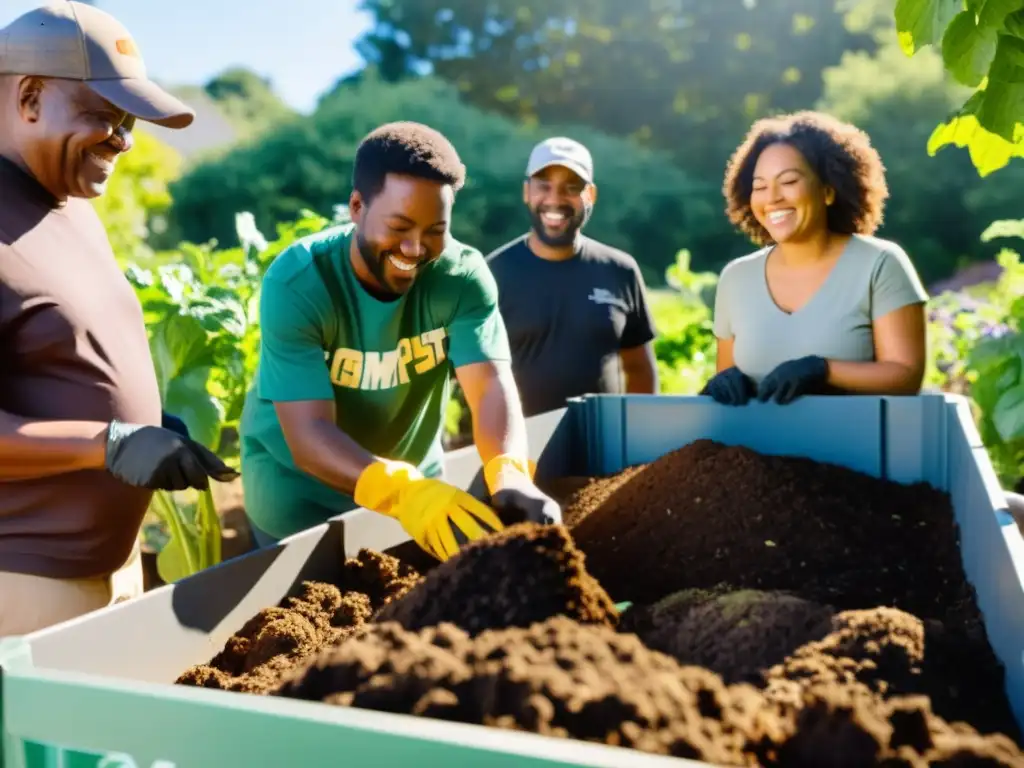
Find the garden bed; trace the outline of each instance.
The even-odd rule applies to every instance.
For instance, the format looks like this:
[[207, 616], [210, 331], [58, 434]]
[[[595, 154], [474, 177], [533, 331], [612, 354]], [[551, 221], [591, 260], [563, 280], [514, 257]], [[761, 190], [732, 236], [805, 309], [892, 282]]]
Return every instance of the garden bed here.
[[[517, 526], [434, 568], [413, 546], [401, 559], [365, 551], [347, 563], [338, 584], [305, 583], [302, 593], [255, 616], [210, 663], [183, 672], [179, 683], [414, 714], [615, 744], [729, 765], [837, 765], [916, 765], [988, 756], [972, 765], [1020, 765], [1019, 735], [1004, 694], [1002, 669], [989, 646], [974, 598], [961, 567], [953, 515], [948, 496], [925, 485], [901, 485], [806, 459], [772, 457], [704, 440], [606, 479], [564, 479], [548, 490], [563, 499], [567, 527]], [[634, 603], [620, 616], [612, 601]]]

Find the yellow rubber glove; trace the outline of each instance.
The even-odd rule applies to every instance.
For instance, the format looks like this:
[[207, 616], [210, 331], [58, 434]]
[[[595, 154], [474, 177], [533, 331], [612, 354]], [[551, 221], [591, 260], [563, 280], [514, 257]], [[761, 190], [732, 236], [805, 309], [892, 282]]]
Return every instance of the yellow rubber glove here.
[[484, 467], [484, 479], [489, 492], [493, 495], [503, 488], [507, 477], [514, 473], [524, 476], [532, 482], [536, 469], [536, 463], [531, 460], [509, 454], [501, 454], [492, 458]]
[[505, 528], [495, 512], [469, 494], [439, 479], [426, 478], [411, 464], [387, 460], [380, 460], [365, 469], [357, 482], [353, 498], [358, 505], [395, 518], [419, 546], [443, 562], [458, 552], [460, 544], [456, 537], [457, 532], [470, 541], [479, 539]]

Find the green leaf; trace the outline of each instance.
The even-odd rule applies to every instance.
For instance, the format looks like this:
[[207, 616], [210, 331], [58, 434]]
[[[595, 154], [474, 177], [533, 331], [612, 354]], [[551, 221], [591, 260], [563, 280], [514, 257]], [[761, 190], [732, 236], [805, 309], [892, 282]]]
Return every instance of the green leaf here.
[[1006, 442], [1010, 442], [1014, 440], [1024, 439], [1024, 384], [1019, 384], [1003, 392], [995, 405], [992, 416], [995, 425], [1001, 438]]
[[983, 232], [980, 237], [982, 242], [989, 242], [994, 239], [1008, 237], [1024, 238], [1024, 219], [1020, 220], [1000, 220], [992, 222]]
[[952, 19], [942, 39], [942, 54], [944, 63], [948, 71], [961, 83], [967, 86], [976, 87], [982, 83], [995, 56], [998, 42], [997, 29], [989, 27], [982, 27], [978, 25], [974, 14], [969, 11], [962, 11]]
[[940, 42], [950, 22], [964, 7], [963, 0], [898, 0], [894, 11], [900, 47], [906, 55], [910, 56], [923, 47]]
[[244, 337], [248, 324], [245, 306], [234, 291], [224, 288], [210, 288], [205, 298], [195, 300], [189, 307], [189, 314], [198, 320], [204, 331], [215, 336], [228, 335], [238, 339]]
[[157, 556], [157, 569], [160, 576], [166, 583], [171, 583], [193, 574], [199, 570], [198, 561], [198, 538], [195, 530], [190, 524], [182, 510], [175, 501], [171, 493], [164, 491], [157, 491], [153, 497], [151, 509], [167, 528], [169, 538]]
[[191, 575], [183, 545], [180, 539], [176, 537], [171, 537], [157, 555], [157, 570], [161, 579], [168, 584], [178, 581]]
[[959, 113], [947, 122], [936, 127], [928, 141], [927, 150], [932, 157], [945, 146], [950, 145], [967, 149], [979, 176], [984, 177], [1006, 166], [1012, 158], [1024, 156], [1024, 141], [1011, 142], [985, 129], [979, 121], [976, 112], [982, 108], [983, 102], [992, 95], [987, 91], [979, 91], [972, 96]]
[[994, 29], [1000, 29], [1004, 27], [1004, 23], [1009, 15], [1020, 9], [1020, 0], [975, 0], [968, 3], [968, 9], [977, 15], [977, 22], [979, 27]]
[[1017, 355], [1018, 338], [1014, 335], [995, 339], [987, 339], [975, 345], [969, 353], [968, 362], [971, 367], [986, 375], [993, 374], [996, 369], [1013, 362]]
[[1012, 35], [1018, 37], [1024, 37], [1024, 9], [1022, 9], [1010, 14], [1004, 19], [1003, 24], [1006, 34]]
[[206, 367], [196, 367], [187, 370], [175, 377], [169, 382], [164, 400], [164, 409], [176, 415], [185, 422], [193, 439], [214, 451], [219, 447], [221, 428], [225, 416], [222, 404], [207, 390], [212, 368]]
[[191, 369], [213, 365], [213, 347], [208, 342], [208, 334], [196, 318], [184, 315], [174, 314], [166, 317], [151, 330], [150, 346], [162, 395], [166, 397], [171, 382]]
[[211, 567], [221, 562], [222, 531], [219, 517], [217, 514], [211, 489], [207, 489], [199, 494], [196, 516], [195, 528], [199, 545], [200, 560], [199, 565], [200, 569]]
[[976, 113], [982, 127], [1010, 142], [1019, 143], [1024, 139], [1024, 127], [1020, 122], [1024, 114], [1024, 40], [1004, 34], [998, 36], [998, 46], [989, 73], [985, 90]]

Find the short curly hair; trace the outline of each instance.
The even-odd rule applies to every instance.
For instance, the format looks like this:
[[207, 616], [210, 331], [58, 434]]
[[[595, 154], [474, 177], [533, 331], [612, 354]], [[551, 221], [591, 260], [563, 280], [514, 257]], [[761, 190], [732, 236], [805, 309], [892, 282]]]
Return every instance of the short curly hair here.
[[734, 152], [727, 165], [723, 187], [728, 218], [757, 245], [772, 244], [770, 235], [754, 216], [750, 204], [755, 166], [762, 152], [771, 145], [783, 142], [800, 152], [822, 183], [835, 189], [835, 199], [827, 213], [827, 227], [834, 233], [872, 235], [882, 223], [885, 203], [889, 195], [883, 162], [866, 133], [854, 126], [823, 113], [812, 111], [800, 111], [791, 114], [761, 119], [754, 123], [743, 142]]
[[465, 183], [465, 167], [452, 143], [437, 130], [416, 122], [400, 121], [381, 125], [364, 137], [356, 151], [352, 180], [353, 185], [367, 204], [382, 190], [387, 174], [402, 174], [450, 185], [456, 193]]

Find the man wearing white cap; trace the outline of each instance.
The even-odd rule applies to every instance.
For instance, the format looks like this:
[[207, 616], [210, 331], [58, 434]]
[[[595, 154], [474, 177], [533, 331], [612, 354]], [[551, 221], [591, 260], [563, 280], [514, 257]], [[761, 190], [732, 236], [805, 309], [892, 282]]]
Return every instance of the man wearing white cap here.
[[193, 121], [192, 111], [148, 79], [136, 45], [126, 29], [106, 13], [78, 2], [55, 2], [24, 14], [0, 31], [0, 486], [0, 636], [28, 633], [141, 593], [142, 573], [136, 544], [141, 521], [155, 489], [206, 488], [210, 477], [226, 481], [236, 475], [206, 448], [188, 439], [186, 426], [163, 411], [139, 301], [117, 264], [103, 227], [88, 199], [103, 194], [118, 157], [132, 147], [131, 129], [136, 118], [179, 129]]
[[499, 287], [499, 308], [507, 328], [512, 351], [513, 367], [526, 417], [564, 407], [566, 399], [589, 393], [655, 393], [658, 387], [656, 365], [652, 347], [655, 331], [639, 266], [631, 255], [588, 237], [580, 232], [590, 217], [597, 196], [592, 157], [586, 147], [567, 137], [552, 137], [538, 144], [529, 156], [522, 196], [531, 218], [532, 230], [492, 253], [487, 259]]

